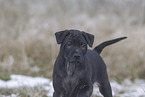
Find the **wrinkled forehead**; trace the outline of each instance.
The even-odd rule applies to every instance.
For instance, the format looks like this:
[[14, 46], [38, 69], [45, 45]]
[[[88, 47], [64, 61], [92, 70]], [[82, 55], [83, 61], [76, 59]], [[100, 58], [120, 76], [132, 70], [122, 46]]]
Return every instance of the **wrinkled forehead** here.
[[68, 41], [82, 42], [86, 42], [84, 37], [82, 33], [83, 32], [73, 30], [72, 31], [68, 31], [70, 32], [69, 36], [67, 36], [65, 40]]

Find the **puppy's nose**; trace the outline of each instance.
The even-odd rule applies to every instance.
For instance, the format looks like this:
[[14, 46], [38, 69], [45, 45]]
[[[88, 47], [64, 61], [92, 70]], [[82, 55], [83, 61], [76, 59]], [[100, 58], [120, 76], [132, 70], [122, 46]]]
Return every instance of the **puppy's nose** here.
[[77, 59], [81, 58], [80, 57], [80, 54], [79, 53], [75, 53], [74, 55], [73, 53], [73, 57]]

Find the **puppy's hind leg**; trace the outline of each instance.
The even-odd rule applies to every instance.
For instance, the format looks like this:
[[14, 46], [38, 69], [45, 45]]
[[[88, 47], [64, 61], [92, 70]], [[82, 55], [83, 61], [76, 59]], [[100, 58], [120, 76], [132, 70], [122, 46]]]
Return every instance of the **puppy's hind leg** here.
[[108, 80], [107, 80], [103, 82], [99, 82], [99, 90], [104, 97], [112, 97], [112, 90], [110, 84]]

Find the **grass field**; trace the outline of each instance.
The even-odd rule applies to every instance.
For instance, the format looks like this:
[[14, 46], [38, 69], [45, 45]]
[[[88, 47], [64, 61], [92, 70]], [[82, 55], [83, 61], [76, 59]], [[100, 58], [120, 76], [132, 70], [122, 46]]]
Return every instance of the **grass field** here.
[[95, 41], [93, 47], [104, 41], [118, 37], [127, 36], [128, 38], [118, 43], [106, 48], [101, 55], [107, 65], [110, 79], [115, 79], [120, 82], [127, 78], [133, 79], [140, 78], [145, 79], [145, 59], [144, 61], [145, 53], [145, 5], [145, 1], [143, 0], [106, 0], [57, 0], [0, 0], [0, 79], [9, 80], [11, 74], [19, 74], [33, 76], [41, 76], [51, 78], [53, 65], [58, 53], [59, 49], [59, 45], [56, 44], [54, 33], [61, 30], [68, 29], [75, 29], [82, 30], [95, 35]]

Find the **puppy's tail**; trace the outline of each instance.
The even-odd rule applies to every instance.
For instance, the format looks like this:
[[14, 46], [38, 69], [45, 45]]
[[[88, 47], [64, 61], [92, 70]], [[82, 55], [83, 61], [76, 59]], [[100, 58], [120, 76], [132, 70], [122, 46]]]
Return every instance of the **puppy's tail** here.
[[100, 54], [105, 47], [115, 43], [119, 41], [127, 38], [128, 37], [121, 37], [119, 38], [107, 41], [104, 42], [95, 47], [93, 50]]

